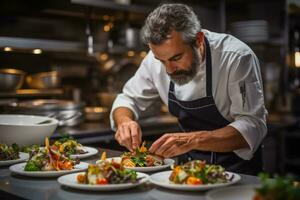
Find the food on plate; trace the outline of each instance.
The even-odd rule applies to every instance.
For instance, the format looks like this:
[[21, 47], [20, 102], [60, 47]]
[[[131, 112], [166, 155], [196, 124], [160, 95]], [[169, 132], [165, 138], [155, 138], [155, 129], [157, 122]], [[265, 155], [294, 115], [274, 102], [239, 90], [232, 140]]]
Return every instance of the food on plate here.
[[61, 153], [68, 155], [79, 154], [83, 154], [88, 153], [81, 144], [76, 141], [73, 137], [66, 135], [65, 135], [59, 139], [55, 141], [51, 147], [52, 148], [57, 150]]
[[137, 182], [138, 181], [136, 172], [129, 169], [125, 169], [120, 163], [114, 161], [113, 159], [111, 160], [106, 159], [106, 155], [102, 154], [100, 162], [99, 160], [96, 165], [89, 165], [89, 166], [87, 170], [84, 174], [79, 174], [77, 177], [77, 182], [83, 184], [97, 185], [112, 184], [133, 183]]
[[45, 148], [39, 148], [34, 151], [30, 152], [30, 157], [25, 166], [24, 170], [27, 171], [52, 171], [69, 170], [74, 169], [75, 164], [79, 164], [79, 160], [73, 160], [69, 158], [56, 149], [51, 146], [50, 148], [48, 137], [45, 140]]
[[225, 183], [230, 181], [233, 177], [229, 177], [229, 176], [225, 171], [225, 170], [222, 166], [218, 165], [206, 164], [206, 162], [204, 161], [198, 160], [194, 160], [181, 165], [179, 165], [174, 168], [169, 178], [170, 181], [176, 184], [198, 185], [204, 184], [208, 184]]
[[20, 151], [23, 152], [31, 154], [29, 153], [36, 151], [40, 148], [40, 145], [35, 145], [37, 144], [33, 145], [32, 145], [20, 147]]
[[133, 152], [126, 152], [121, 155], [122, 161], [121, 159], [121, 164], [125, 167], [147, 167], [160, 166], [164, 164], [163, 158], [159, 156], [151, 154], [150, 154], [148, 150], [145, 146], [145, 142], [143, 142], [142, 146], [138, 148]]
[[273, 178], [270, 178], [268, 174], [263, 173], [259, 175], [262, 183], [260, 187], [255, 190], [256, 192], [254, 198], [253, 196], [253, 200], [299, 200], [300, 198], [300, 186], [299, 182], [295, 182], [294, 178], [293, 177], [289, 177], [277, 176]]
[[17, 144], [13, 144], [10, 146], [5, 144], [1, 144], [0, 142], [0, 161], [13, 160], [15, 160], [20, 158], [19, 155], [19, 148]]

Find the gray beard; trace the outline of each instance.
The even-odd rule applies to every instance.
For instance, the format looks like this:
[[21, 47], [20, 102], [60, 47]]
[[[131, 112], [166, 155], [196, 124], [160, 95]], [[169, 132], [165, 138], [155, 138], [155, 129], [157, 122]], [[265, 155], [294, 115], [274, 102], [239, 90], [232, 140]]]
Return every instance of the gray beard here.
[[199, 65], [201, 61], [201, 57], [197, 51], [196, 47], [192, 47], [193, 49], [193, 60], [189, 70], [183, 70], [176, 72], [175, 72], [172, 74], [168, 74], [171, 80], [176, 84], [180, 86], [184, 85], [190, 82], [195, 76], [197, 72], [197, 68]]

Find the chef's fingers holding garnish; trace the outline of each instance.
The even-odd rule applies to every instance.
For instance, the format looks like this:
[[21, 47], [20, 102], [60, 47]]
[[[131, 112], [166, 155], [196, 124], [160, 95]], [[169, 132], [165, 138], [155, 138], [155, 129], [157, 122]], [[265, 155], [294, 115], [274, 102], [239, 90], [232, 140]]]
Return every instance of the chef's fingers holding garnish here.
[[129, 121], [131, 122], [125, 122], [119, 125], [118, 126], [117, 131], [115, 135], [115, 139], [119, 142], [119, 144], [127, 148], [128, 150], [133, 151], [137, 148], [138, 148], [141, 143], [141, 138], [142, 134], [141, 133], [141, 129], [137, 122], [133, 121]]

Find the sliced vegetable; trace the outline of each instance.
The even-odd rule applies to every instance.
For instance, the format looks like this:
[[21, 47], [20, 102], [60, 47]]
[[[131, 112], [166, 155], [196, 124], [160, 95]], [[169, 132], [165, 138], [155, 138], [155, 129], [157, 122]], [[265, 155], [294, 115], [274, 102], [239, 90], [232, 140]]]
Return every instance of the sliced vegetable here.
[[87, 184], [94, 185], [99, 184], [97, 185], [110, 184], [131, 183], [133, 183], [137, 181], [137, 175], [135, 171], [130, 170], [123, 167], [118, 163], [117, 163], [112, 160], [102, 160], [96, 165], [90, 165], [84, 175], [80, 173], [77, 177], [77, 182]]
[[73, 160], [67, 157], [66, 155], [62, 154], [56, 149], [49, 145], [49, 138], [45, 138], [45, 148], [40, 148], [36, 151], [34, 151], [31, 155], [30, 153], [30, 158], [26, 165], [24, 170], [27, 171], [50, 171], [57, 170], [55, 171], [66, 170], [70, 170], [74, 168], [74, 165], [78, 163], [78, 160]]
[[151, 155], [145, 145], [145, 140], [142, 144], [142, 146], [136, 149], [135, 152], [127, 152], [123, 153], [122, 158], [121, 164], [127, 167], [142, 167], [159, 166], [163, 165], [163, 158], [155, 155]]

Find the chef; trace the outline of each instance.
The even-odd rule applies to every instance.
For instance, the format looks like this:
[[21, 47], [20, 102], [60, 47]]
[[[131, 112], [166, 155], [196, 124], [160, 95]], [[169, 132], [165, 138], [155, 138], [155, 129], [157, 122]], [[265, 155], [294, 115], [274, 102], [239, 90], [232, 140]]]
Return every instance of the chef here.
[[219, 164], [229, 171], [256, 175], [262, 168], [260, 145], [267, 132], [266, 121], [267, 111], [264, 105], [263, 89], [259, 62], [253, 51], [245, 44], [231, 35], [212, 32], [201, 28], [200, 22], [190, 7], [182, 4], [163, 4], [149, 14], [142, 29], [142, 37], [150, 49], [136, 73], [125, 85], [122, 93], [118, 95], [113, 105], [110, 117], [112, 128], [116, 130], [115, 137], [119, 144], [133, 151], [142, 143], [142, 132], [137, 120], [147, 109], [160, 99], [168, 106], [170, 113], [178, 118], [178, 125], [181, 131], [177, 133], [166, 133], [153, 143], [149, 150], [153, 153], [165, 157], [179, 156], [181, 162], [196, 159], [206, 160], [207, 163]]

